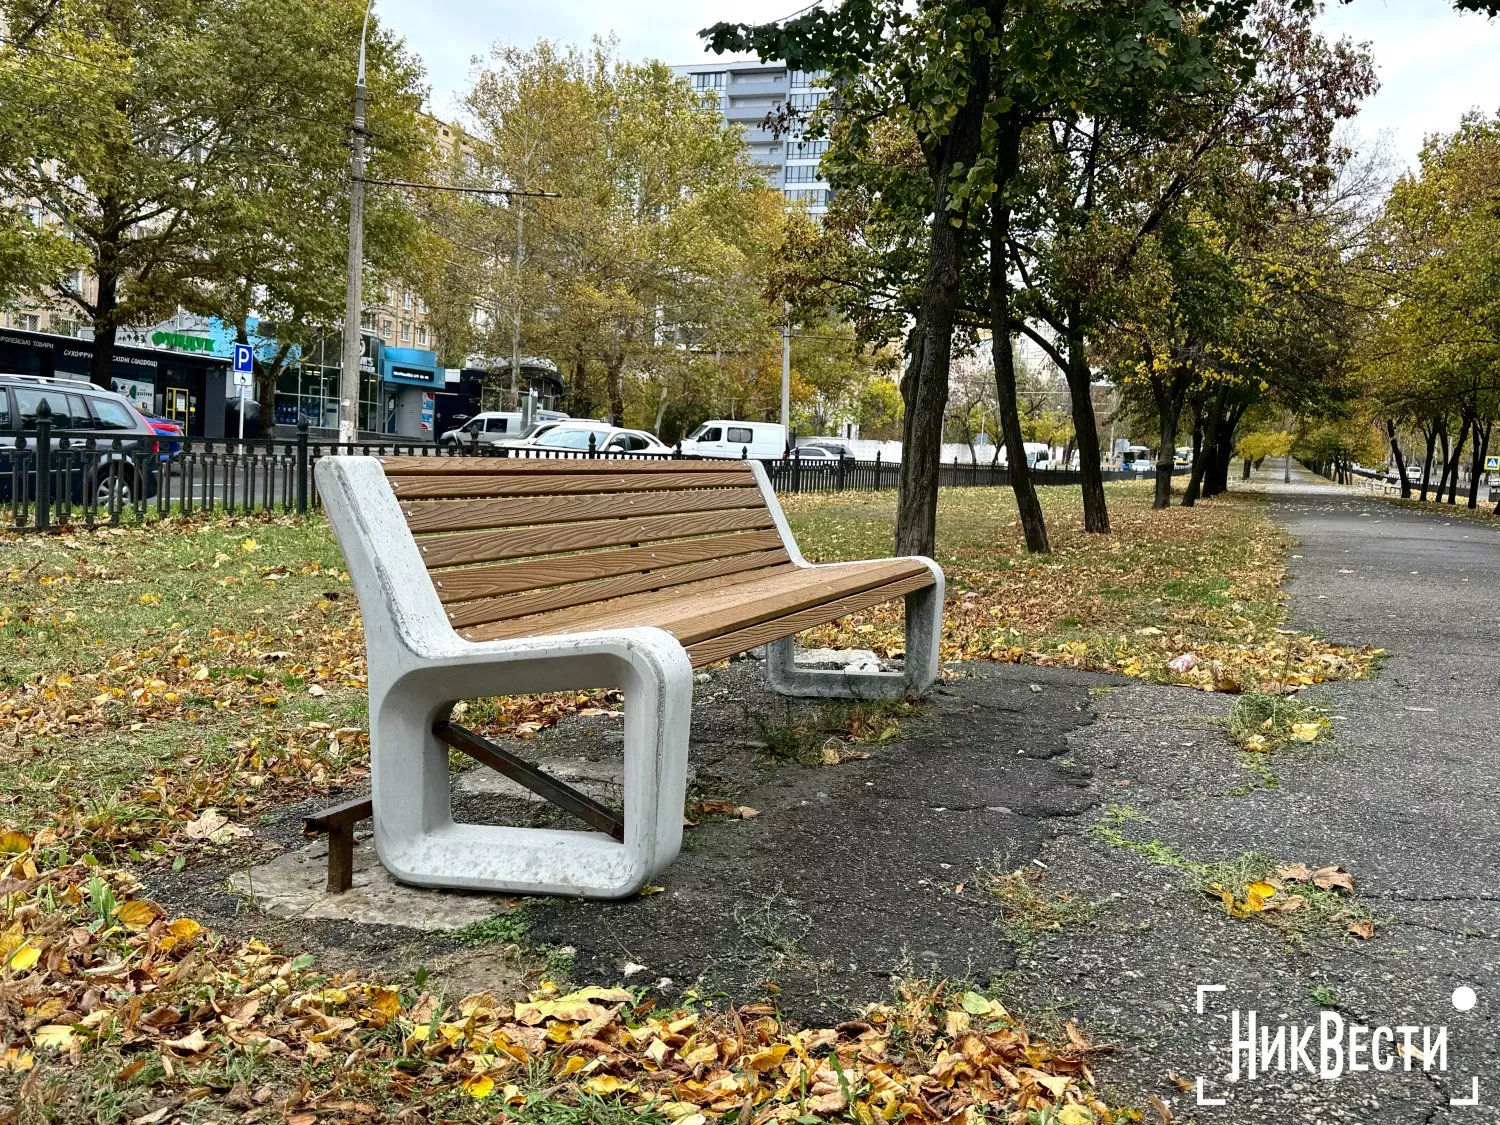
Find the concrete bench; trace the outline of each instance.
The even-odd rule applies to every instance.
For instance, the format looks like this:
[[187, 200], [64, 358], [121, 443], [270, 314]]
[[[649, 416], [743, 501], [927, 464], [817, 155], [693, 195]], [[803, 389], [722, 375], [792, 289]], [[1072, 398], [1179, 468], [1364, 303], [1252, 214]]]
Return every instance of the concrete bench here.
[[[923, 693], [937, 679], [944, 581], [940, 567], [924, 557], [810, 566], [797, 548], [764, 470], [754, 461], [330, 457], [317, 462], [317, 484], [358, 594], [367, 640], [374, 832], [379, 858], [396, 879], [420, 885], [609, 898], [630, 896], [674, 859], [680, 847], [694, 669], [766, 645], [769, 683], [784, 695], [875, 700]], [[624, 694], [624, 814], [615, 813], [449, 720], [457, 700], [584, 688], [620, 688]], [[906, 601], [906, 655], [901, 673], [799, 669], [794, 662], [793, 635], [898, 597]], [[448, 764], [450, 748], [461, 750], [528, 786], [599, 830], [591, 832], [462, 824], [453, 821]]]

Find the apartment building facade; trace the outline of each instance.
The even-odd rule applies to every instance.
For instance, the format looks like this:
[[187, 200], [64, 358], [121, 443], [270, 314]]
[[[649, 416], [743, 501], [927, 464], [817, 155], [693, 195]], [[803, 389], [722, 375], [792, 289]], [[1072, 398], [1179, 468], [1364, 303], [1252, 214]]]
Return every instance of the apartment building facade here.
[[788, 201], [803, 203], [814, 216], [826, 213], [831, 187], [819, 171], [819, 161], [827, 149], [827, 139], [807, 140], [796, 126], [781, 135], [766, 127], [768, 115], [777, 114], [785, 105], [797, 110], [805, 120], [829, 95], [824, 72], [796, 70], [777, 63], [715, 61], [675, 66], [674, 72], [689, 79], [697, 90], [716, 94], [725, 119], [742, 127], [752, 158], [766, 168], [769, 183], [781, 190]]

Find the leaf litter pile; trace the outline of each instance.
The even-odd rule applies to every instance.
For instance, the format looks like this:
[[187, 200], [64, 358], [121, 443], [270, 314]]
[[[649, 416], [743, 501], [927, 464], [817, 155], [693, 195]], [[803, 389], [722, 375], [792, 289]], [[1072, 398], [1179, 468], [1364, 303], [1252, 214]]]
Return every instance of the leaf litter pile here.
[[548, 982], [522, 1003], [484, 992], [454, 1002], [346, 972], [327, 974], [309, 956], [289, 957], [257, 941], [227, 943], [190, 918], [168, 918], [128, 872], [80, 862], [50, 865], [61, 852], [13, 832], [0, 839], [8, 859], [0, 874], [5, 911], [0, 921], [0, 1085], [13, 1109], [51, 1120], [95, 1120], [107, 1094], [109, 1119], [151, 1125], [182, 1112], [200, 1120], [282, 1120], [298, 1125], [321, 1121], [530, 1120], [536, 1113], [574, 1106], [589, 1121], [609, 1106], [679, 1125], [840, 1120], [866, 1123], [1011, 1121], [1087, 1125], [1123, 1120], [1096, 1098], [1089, 1058], [1098, 1051], [1072, 1023], [1060, 1044], [1033, 1037], [997, 1003], [977, 993], [916, 984], [834, 1028], [793, 1030], [765, 1004], [721, 1012], [689, 1008], [660, 1010], [640, 992], [595, 986], [564, 994]]
[[[1151, 509], [1151, 484], [1121, 483], [1106, 486], [1113, 534], [1086, 534], [1074, 489], [1041, 488], [1053, 552], [1050, 556], [1026, 556], [1012, 496], [1002, 488], [945, 489], [940, 493], [936, 554], [949, 579], [942, 651], [945, 660], [991, 659], [1004, 662], [1085, 668], [1213, 691], [1292, 691], [1309, 684], [1367, 676], [1381, 649], [1340, 645], [1283, 630], [1282, 580], [1289, 538], [1269, 517], [1263, 496], [1237, 490], [1191, 508]], [[880, 493], [789, 496], [784, 502], [794, 531], [807, 556], [821, 561], [888, 556], [894, 500]], [[810, 642], [829, 647], [859, 646], [893, 657], [904, 650], [900, 605], [880, 607], [812, 633]]]

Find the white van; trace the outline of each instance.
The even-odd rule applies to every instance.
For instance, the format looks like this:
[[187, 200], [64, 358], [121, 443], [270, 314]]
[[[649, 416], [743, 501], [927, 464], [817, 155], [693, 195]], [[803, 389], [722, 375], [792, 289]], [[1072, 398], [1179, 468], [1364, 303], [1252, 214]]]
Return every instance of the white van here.
[[760, 459], [780, 458], [785, 452], [787, 445], [786, 429], [778, 423], [771, 423], [725, 420], [709, 420], [702, 424], [682, 441], [683, 453], [706, 457], [746, 457]]
[[[1028, 467], [1034, 470], [1047, 470], [1052, 467], [1051, 450], [1047, 444], [1038, 442], [1023, 442]], [[999, 451], [999, 464], [1003, 467], [1008, 467], [1008, 448], [1002, 444]]]
[[[517, 411], [491, 411], [479, 413], [459, 427], [444, 432], [437, 441], [440, 446], [469, 445], [477, 433], [479, 444], [491, 444], [523, 437], [522, 426], [523, 415]], [[549, 421], [566, 420], [569, 416], [565, 413], [543, 409], [537, 411], [533, 426]]]

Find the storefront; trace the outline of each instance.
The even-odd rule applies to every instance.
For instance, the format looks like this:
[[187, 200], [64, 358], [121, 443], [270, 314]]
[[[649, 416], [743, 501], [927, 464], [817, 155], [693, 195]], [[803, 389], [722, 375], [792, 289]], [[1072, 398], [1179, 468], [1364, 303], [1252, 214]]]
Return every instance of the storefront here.
[[[278, 379], [274, 407], [275, 424], [285, 434], [294, 431], [299, 422], [306, 422], [310, 428], [331, 435], [337, 432], [339, 408], [342, 348], [341, 337], [336, 333], [328, 333], [315, 340], [302, 354], [302, 363], [289, 365]], [[384, 344], [377, 336], [361, 334], [359, 429], [366, 432], [385, 432], [383, 424], [384, 413], [379, 393], [379, 365]]]
[[[167, 349], [116, 344], [111, 372], [114, 389], [129, 398], [145, 413], [182, 422], [189, 436], [214, 438], [226, 435], [226, 387], [230, 362], [205, 352], [183, 353]], [[72, 337], [5, 329], [0, 332], [0, 372], [89, 380], [93, 359], [93, 342]]]

